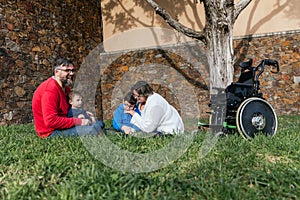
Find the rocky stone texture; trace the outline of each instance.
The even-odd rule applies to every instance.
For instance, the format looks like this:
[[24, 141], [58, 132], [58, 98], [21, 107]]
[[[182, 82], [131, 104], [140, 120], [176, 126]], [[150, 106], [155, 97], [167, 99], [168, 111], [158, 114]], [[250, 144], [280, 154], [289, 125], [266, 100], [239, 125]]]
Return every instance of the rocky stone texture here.
[[[0, 84], [0, 125], [20, 124], [32, 122], [31, 101], [35, 88], [52, 74], [52, 65], [55, 59], [62, 56], [71, 58], [80, 69], [77, 74], [74, 89], [82, 91], [86, 97], [87, 109], [94, 111], [100, 119], [110, 119], [114, 109], [135, 81], [141, 79], [151, 82], [155, 90], [161, 94], [182, 113], [192, 117], [196, 114], [201, 117], [207, 116], [209, 96], [207, 89], [209, 76], [207, 63], [203, 54], [199, 50], [197, 45], [167, 47], [163, 50], [159, 49], [138, 50], [111, 54], [106, 54], [100, 49], [95, 49], [102, 40], [101, 33], [98, 1], [87, 1], [71, 0], [61, 1], [55, 0], [31, 1], [27, 0], [21, 1], [2, 0], [0, 10], [0, 61], [1, 65]], [[234, 45], [237, 62], [246, 60], [251, 57], [256, 59], [255, 64], [266, 57], [279, 60], [281, 72], [277, 74], [272, 74], [266, 70], [261, 83], [261, 87], [266, 98], [275, 109], [278, 115], [287, 114], [300, 114], [299, 83], [294, 82], [300, 74], [300, 57], [299, 52], [300, 32], [277, 34], [256, 37], [247, 37], [235, 40]], [[191, 104], [190, 99], [196, 98], [197, 109]], [[240, 70], [235, 66], [236, 79]]]
[[182, 114], [192, 117], [205, 116], [208, 109], [208, 103], [209, 95], [208, 91], [209, 73], [207, 62], [203, 49], [196, 42], [195, 44], [171, 46], [158, 49], [138, 50], [113, 54], [103, 54], [101, 61], [101, 68], [103, 72], [101, 83], [102, 87], [103, 113], [104, 118], [111, 118], [113, 111], [120, 102], [132, 85], [139, 80], [144, 80], [151, 84], [156, 92], [163, 96]]
[[[300, 31], [296, 31], [294, 32], [270, 35], [268, 36], [250, 37], [243, 39], [235, 40], [234, 45], [236, 55], [239, 61], [249, 58], [255, 58], [255, 65], [259, 64], [260, 60], [267, 58], [278, 60], [280, 67], [280, 71], [277, 75], [270, 72], [270, 67], [267, 68], [261, 79], [261, 89], [264, 95], [264, 96], [273, 107], [278, 115], [288, 114], [300, 114], [300, 87], [299, 83], [295, 82], [295, 77], [300, 77], [300, 52], [299, 48], [300, 44]], [[236, 69], [236, 73], [240, 72]]]
[[0, 13], [0, 61], [1, 65], [0, 84], [0, 125], [27, 123], [32, 121], [31, 102], [32, 96], [35, 89], [40, 83], [52, 75], [52, 65], [55, 59], [62, 56], [73, 59], [77, 65], [81, 63], [83, 59], [88, 53], [92, 49], [101, 41], [99, 10], [99, 1], [93, 0], [88, 1], [72, 0], [61, 1], [55, 0], [32, 1], [28, 0], [19, 0], [15, 1], [9, 0], [1, 0]]

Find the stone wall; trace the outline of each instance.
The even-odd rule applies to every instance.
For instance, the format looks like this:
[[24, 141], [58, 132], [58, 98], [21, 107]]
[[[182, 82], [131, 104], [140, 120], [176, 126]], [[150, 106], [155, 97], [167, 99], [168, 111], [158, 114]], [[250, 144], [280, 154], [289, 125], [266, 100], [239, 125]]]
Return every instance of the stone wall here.
[[[101, 58], [101, 69], [103, 69], [103, 73], [101, 82], [102, 86], [103, 116], [107, 119], [112, 118], [112, 112], [120, 102], [132, 85], [139, 80], [144, 80], [151, 84], [156, 92], [165, 97], [180, 113], [192, 117], [205, 116], [208, 109], [208, 103], [209, 95], [208, 91], [209, 75], [209, 71], [207, 61], [205, 56], [205, 52], [201, 46], [196, 43], [182, 45], [177, 45], [156, 49], [137, 50], [113, 54], [104, 54]], [[194, 106], [198, 104], [202, 106], [196, 108]]]
[[[286, 115], [295, 114], [300, 115], [300, 88], [299, 81], [295, 81], [300, 75], [300, 31], [292, 31], [294, 32], [278, 33], [263, 35], [255, 35], [251, 37], [239, 38], [234, 41], [235, 54], [239, 61], [249, 58], [255, 58], [255, 65], [257, 65], [261, 59], [268, 58], [278, 60], [280, 67], [280, 72], [276, 74], [271, 73], [268, 69], [263, 73], [261, 81], [261, 89], [264, 95], [264, 96], [273, 107], [278, 115], [288, 114]], [[236, 69], [236, 74], [239, 72]]]
[[[99, 1], [90, 1], [68, 0], [63, 1], [53, 0], [34, 1], [24, 0], [15, 1], [1, 0], [0, 15], [0, 61], [1, 65], [0, 84], [0, 125], [28, 123], [32, 122], [31, 101], [33, 93], [37, 86], [52, 74], [52, 64], [57, 57], [68, 57], [74, 60], [78, 67], [83, 65], [87, 55], [102, 41], [99, 14]], [[154, 49], [120, 52], [113, 54], [101, 54], [101, 61], [91, 64], [97, 67], [93, 70], [88, 70], [92, 75], [102, 77], [99, 83], [95, 83], [97, 88], [91, 100], [95, 108], [98, 117], [108, 119], [112, 117], [112, 112], [132, 83], [138, 78], [145, 79], [150, 76], [154, 89], [163, 95], [181, 112], [186, 100], [192, 95], [196, 94], [199, 107], [200, 116], [205, 116], [208, 106], [208, 94], [207, 88], [209, 75], [205, 58], [200, 54], [194, 54], [199, 50], [193, 50], [194, 47], [177, 46], [179, 47], [167, 47], [163, 50]], [[278, 74], [265, 73], [262, 80], [262, 89], [265, 96], [274, 107], [278, 115], [285, 114], [300, 114], [299, 84], [294, 82], [295, 77], [300, 76], [300, 57], [299, 52], [300, 32], [285, 33], [255, 36], [235, 39], [234, 44], [237, 63], [252, 57], [256, 59], [255, 64], [265, 58], [278, 59], [281, 70]], [[235, 67], [236, 79], [239, 72], [239, 67]], [[187, 113], [193, 114], [194, 110], [187, 108]], [[186, 93], [192, 89], [194, 94]], [[147, 77], [144, 74], [143, 70], [147, 70]], [[137, 76], [126, 76], [133, 73]], [[185, 77], [180, 80], [176, 77]], [[84, 90], [89, 91], [88, 87]]]
[[52, 72], [52, 64], [57, 57], [67, 57], [73, 59], [78, 66], [90, 50], [102, 41], [99, 14], [99, 0], [93, 0], [86, 1], [76, 0], [44, 0], [40, 1], [20, 0], [1, 0], [0, 15], [0, 61], [1, 65], [0, 84], [0, 125], [17, 123], [16, 124], [32, 122], [31, 101], [34, 90], [44, 80], [51, 76]]
[[[105, 69], [103, 73], [101, 82], [102, 86], [103, 116], [107, 119], [112, 118], [112, 113], [118, 102], [121, 102], [121, 98], [135, 81], [142, 79], [146, 79], [151, 76], [149, 80], [159, 93], [163, 94], [171, 104], [180, 111], [182, 106], [189, 102], [191, 96], [187, 93], [187, 87], [191, 87], [198, 101], [199, 107], [197, 111], [200, 117], [207, 117], [208, 106], [209, 102], [209, 94], [207, 88], [209, 85], [209, 71], [205, 55], [201, 55], [201, 52], [205, 54], [204, 50], [196, 43], [185, 46], [179, 45], [163, 48], [163, 50], [156, 49], [140, 50], [110, 54], [104, 54], [101, 58], [101, 68]], [[235, 82], [238, 78], [240, 73], [240, 68], [238, 64], [253, 57], [255, 66], [259, 64], [262, 59], [274, 59], [278, 61], [280, 66], [280, 72], [276, 74], [272, 72], [268, 65], [261, 77], [261, 90], [264, 96], [273, 107], [278, 115], [291, 114], [300, 114], [300, 88], [299, 84], [293, 80], [300, 75], [300, 57], [299, 52], [300, 36], [300, 32], [294, 31], [295, 32], [276, 33], [265, 35], [255, 35], [250, 37], [238, 38], [234, 39], [234, 46], [236, 58], [235, 69]], [[177, 71], [186, 79], [175, 87], [173, 83], [180, 80], [173, 80]], [[171, 91], [161, 91], [156, 85], [165, 86]], [[187, 115], [193, 116], [195, 109], [185, 110]], [[180, 98], [183, 93], [186, 97]], [[189, 84], [182, 84], [187, 81]], [[163, 70], [159, 67], [163, 65]]]

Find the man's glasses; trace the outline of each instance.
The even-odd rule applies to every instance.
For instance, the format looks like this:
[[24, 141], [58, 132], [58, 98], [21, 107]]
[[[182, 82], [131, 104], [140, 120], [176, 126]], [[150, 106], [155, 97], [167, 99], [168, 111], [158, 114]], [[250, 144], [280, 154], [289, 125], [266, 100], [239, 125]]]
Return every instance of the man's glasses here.
[[57, 68], [57, 70], [59, 70], [69, 73], [73, 72], [71, 73], [75, 73], [75, 69], [65, 69]]

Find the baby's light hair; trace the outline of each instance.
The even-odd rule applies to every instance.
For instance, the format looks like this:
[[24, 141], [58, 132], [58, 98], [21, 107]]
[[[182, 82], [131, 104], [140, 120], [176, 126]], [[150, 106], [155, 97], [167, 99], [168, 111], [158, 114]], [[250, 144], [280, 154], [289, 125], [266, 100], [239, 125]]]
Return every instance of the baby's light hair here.
[[69, 93], [69, 99], [72, 100], [76, 95], [80, 97], [84, 97], [81, 95], [82, 94], [76, 91], [73, 91]]

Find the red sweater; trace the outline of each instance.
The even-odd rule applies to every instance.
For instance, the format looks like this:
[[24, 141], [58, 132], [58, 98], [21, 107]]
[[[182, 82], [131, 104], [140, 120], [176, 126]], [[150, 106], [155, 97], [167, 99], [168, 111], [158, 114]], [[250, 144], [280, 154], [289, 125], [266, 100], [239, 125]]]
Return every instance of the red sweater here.
[[49, 136], [54, 130], [59, 129], [65, 129], [70, 128], [76, 125], [81, 125], [81, 119], [77, 118], [69, 118], [67, 117], [69, 106], [68, 99], [67, 101], [67, 96], [70, 92], [70, 88], [66, 86], [66, 91], [65, 93], [56, 80], [51, 77], [45, 81], [38, 87], [34, 93], [32, 101], [32, 108], [34, 120], [35, 129], [38, 136], [44, 138]]

